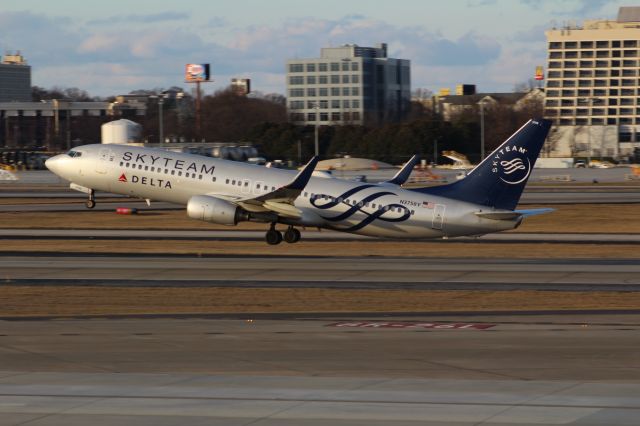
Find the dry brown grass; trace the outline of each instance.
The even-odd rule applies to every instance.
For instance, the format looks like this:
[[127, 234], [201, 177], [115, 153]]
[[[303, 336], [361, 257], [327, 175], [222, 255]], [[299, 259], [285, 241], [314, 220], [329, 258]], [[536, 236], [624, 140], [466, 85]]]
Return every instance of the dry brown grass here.
[[73, 287], [14, 287], [0, 286], [0, 316], [50, 316], [138, 314], [259, 313], [310, 312], [409, 312], [547, 310], [614, 309], [636, 309], [640, 304], [640, 293], [595, 292], [497, 291], [416, 291], [394, 290], [281, 289], [203, 288], [137, 288]]

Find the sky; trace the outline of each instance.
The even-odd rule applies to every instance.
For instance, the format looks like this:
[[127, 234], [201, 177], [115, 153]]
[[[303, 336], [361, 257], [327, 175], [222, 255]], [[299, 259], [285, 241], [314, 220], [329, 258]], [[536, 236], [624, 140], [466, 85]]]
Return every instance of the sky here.
[[507, 92], [533, 77], [536, 65], [545, 65], [545, 30], [570, 23], [581, 24], [584, 19], [615, 19], [620, 6], [631, 5], [618, 0], [421, 0], [376, 1], [368, 0], [237, 0], [233, 1], [203, 0], [112, 0], [106, 1], [52, 0], [3, 0], [0, 4], [0, 53], [20, 51], [32, 67], [32, 85], [43, 87], [78, 87], [95, 96], [126, 94], [133, 90], [190, 86], [184, 83], [185, 63], [210, 63], [214, 82], [202, 86], [206, 93], [224, 89], [232, 78], [252, 78], [252, 89], [265, 93], [285, 93], [285, 63], [287, 59], [320, 57], [320, 48], [354, 43], [364, 47], [387, 42], [390, 56], [411, 60], [412, 89], [424, 88], [434, 91], [461, 83], [475, 84], [481, 92]]

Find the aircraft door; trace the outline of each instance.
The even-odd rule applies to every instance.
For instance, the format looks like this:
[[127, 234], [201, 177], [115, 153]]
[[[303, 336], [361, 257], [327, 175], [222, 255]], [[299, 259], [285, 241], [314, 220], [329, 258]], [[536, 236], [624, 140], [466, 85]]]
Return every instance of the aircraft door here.
[[112, 151], [108, 148], [100, 148], [98, 155], [98, 161], [96, 167], [96, 172], [100, 174], [106, 174], [107, 168], [107, 162], [112, 160], [113, 156]]
[[446, 206], [442, 204], [436, 204], [434, 209], [433, 211], [432, 228], [435, 229], [441, 230], [443, 227], [445, 215]]

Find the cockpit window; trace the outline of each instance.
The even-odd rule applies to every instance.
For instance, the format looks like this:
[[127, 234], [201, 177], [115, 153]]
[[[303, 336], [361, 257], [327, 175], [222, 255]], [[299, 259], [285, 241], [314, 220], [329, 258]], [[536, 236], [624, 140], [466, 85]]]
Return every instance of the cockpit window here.
[[82, 154], [82, 152], [72, 150], [68, 152], [68, 155], [73, 158], [78, 157], [80, 157]]

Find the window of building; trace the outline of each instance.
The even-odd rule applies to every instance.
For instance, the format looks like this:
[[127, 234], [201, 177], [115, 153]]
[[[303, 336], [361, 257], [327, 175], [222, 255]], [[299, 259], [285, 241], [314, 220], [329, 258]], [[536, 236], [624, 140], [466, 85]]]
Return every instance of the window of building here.
[[562, 43], [560, 42], [550, 42], [548, 46], [549, 46], [549, 49], [561, 49], [562, 47]]
[[357, 71], [359, 70], [359, 66], [358, 62], [351, 62], [351, 71]]
[[328, 96], [328, 89], [325, 87], [321, 88], [320, 88], [318, 92], [320, 97], [324, 96]]
[[351, 92], [350, 89], [351, 88], [346, 87], [342, 89], [342, 95], [345, 96], [349, 96]]
[[343, 100], [343, 108], [350, 108], [350, 101], [348, 100]]
[[304, 95], [304, 90], [302, 89], [290, 89], [289, 93], [290, 97], [303, 97]]
[[331, 120], [334, 121], [339, 121], [341, 120], [341, 116], [340, 112], [332, 112], [331, 115]]
[[326, 75], [322, 75], [318, 77], [319, 84], [328, 84], [328, 77]]
[[310, 97], [315, 97], [316, 95], [316, 89], [314, 88], [308, 88], [307, 91], [307, 96]]
[[352, 120], [356, 121], [360, 120], [360, 112], [357, 111], [352, 113]]
[[635, 80], [633, 79], [623, 79], [621, 84], [623, 85], [621, 86], [634, 86], [635, 84]]
[[546, 92], [546, 96], [551, 97], [558, 97], [559, 95], [559, 91], [557, 90], [549, 90]]
[[334, 87], [332, 87], [331, 90], [331, 95], [334, 96], [339, 96], [340, 94], [340, 88]]
[[580, 70], [579, 75], [579, 77], [592, 77], [593, 75], [593, 71], [589, 70]]
[[611, 42], [611, 47], [613, 48], [617, 48], [621, 47], [621, 42], [620, 40], [616, 40]]
[[349, 77], [351, 76], [348, 75], [343, 75], [342, 78], [342, 83], [344, 84], [348, 84], [350, 79]]
[[304, 107], [304, 101], [290, 101], [289, 106], [290, 104], [290, 109], [303, 109]]
[[289, 80], [290, 85], [300, 85], [304, 83], [304, 77], [302, 76], [291, 76], [290, 75]]
[[357, 84], [358, 82], [359, 84], [359, 75], [351, 75], [351, 83]]
[[600, 49], [605, 48], [605, 49], [609, 47], [609, 41], [596, 41], [596, 48]]
[[576, 68], [577, 66], [577, 62], [575, 61], [565, 61], [565, 68]]
[[312, 63], [310, 63], [306, 65], [306, 71], [309, 72], [315, 72], [316, 70], [316, 64]]
[[592, 61], [586, 61], [582, 60], [578, 63], [580, 64], [580, 68], [592, 68], [594, 64], [594, 62]]
[[618, 96], [619, 92], [618, 89], [609, 89], [609, 96]]
[[604, 89], [594, 89], [593, 94], [595, 96], [605, 96], [606, 94], [606, 90]]
[[312, 109], [316, 108], [317, 103], [315, 102], [317, 101], [307, 101], [307, 109]]
[[620, 60], [612, 60], [611, 63], [611, 67], [620, 67]]
[[620, 82], [620, 80], [616, 79], [612, 79], [609, 81], [609, 85], [615, 87], [619, 86]]
[[576, 81], [574, 80], [563, 80], [563, 87], [575, 87], [576, 85]]
[[577, 72], [575, 71], [564, 71], [563, 76], [566, 78], [575, 78], [577, 76]]
[[314, 76], [307, 76], [307, 84], [316, 84], [316, 77]]
[[609, 56], [609, 51], [607, 50], [601, 50], [596, 52], [596, 57], [599, 58], [608, 58]]
[[565, 58], [568, 59], [574, 59], [578, 57], [578, 52], [576, 51], [565, 51]]
[[594, 52], [592, 51], [582, 51], [580, 55], [581, 58], [586, 58], [584, 59], [593, 58], [594, 56]]
[[634, 96], [635, 94], [635, 89], [630, 89], [624, 88], [626, 89], [621, 89], [620, 94], [623, 96]]
[[607, 82], [606, 80], [598, 79], [596, 80], [594, 80], [594, 86], [597, 87], [605, 87], [607, 86]]
[[573, 90], [562, 90], [562, 92], [561, 92], [563, 97], [571, 97], [575, 96], [575, 91]]
[[609, 117], [608, 119], [607, 117], [607, 125], [617, 125], [617, 119], [613, 117]]
[[324, 72], [328, 71], [328, 68], [327, 63], [320, 63], [318, 67], [320, 72]]
[[304, 68], [303, 69], [303, 64], [290, 64], [289, 67], [289, 72], [293, 73], [296, 72], [303, 72]]
[[573, 41], [567, 41], [566, 43], [565, 41], [564, 48], [567, 49], [576, 49], [577, 47], [577, 42]]
[[334, 84], [339, 84], [340, 82], [340, 76], [338, 75], [331, 75], [331, 83]]
[[638, 55], [637, 50], [625, 50], [623, 56], [626, 58], [633, 57], [637, 57]]
[[333, 71], [339, 71], [340, 69], [340, 64], [338, 63], [331, 63], [330, 66], [330, 70]]
[[635, 77], [637, 73], [638, 72], [634, 69], [623, 69], [622, 72], [622, 76], [627, 77]]
[[324, 122], [328, 121], [328, 113], [324, 112], [322, 113], [320, 113], [320, 121], [322, 121]]
[[562, 57], [562, 52], [560, 51], [553, 51], [549, 53], [549, 58], [552, 59], [561, 59]]
[[316, 119], [316, 114], [314, 113], [307, 113], [307, 121], [315, 121]]
[[326, 100], [321, 100], [320, 103], [320, 109], [327, 109], [328, 107], [328, 101]]
[[331, 108], [340, 108], [340, 100], [332, 100], [331, 103]]
[[614, 58], [620, 58], [621, 56], [621, 51], [619, 50], [615, 50], [611, 52], [611, 56]]
[[549, 78], [559, 78], [561, 75], [560, 71], [548, 71], [547, 76]]
[[588, 89], [579, 89], [578, 92], [578, 96], [584, 96], [582, 97], [591, 96], [591, 91]]
[[581, 41], [580, 44], [580, 48], [583, 49], [592, 49], [593, 47], [593, 41]]
[[[634, 99], [632, 98], [621, 98], [620, 101], [620, 105], [623, 106], [629, 106], [634, 105]], [[623, 93], [626, 90], [628, 89], [623, 89], [621, 93], [622, 96], [633, 96], [633, 91], [632, 89], [630, 94]]]
[[634, 48], [638, 46], [638, 44], [637, 40], [624, 40], [623, 43], [623, 47], [626, 48]]
[[558, 68], [562, 68], [561, 66], [561, 62], [555, 61], [550, 61], [549, 64], [549, 68], [551, 69]]
[[591, 87], [592, 83], [591, 80], [579, 80], [579, 84], [578, 82], [579, 87]]
[[351, 103], [352, 108], [360, 108], [360, 101], [358, 100], [352, 100]]
[[562, 99], [561, 102], [561, 106], [565, 107], [569, 107], [574, 106], [574, 100], [572, 99]]

